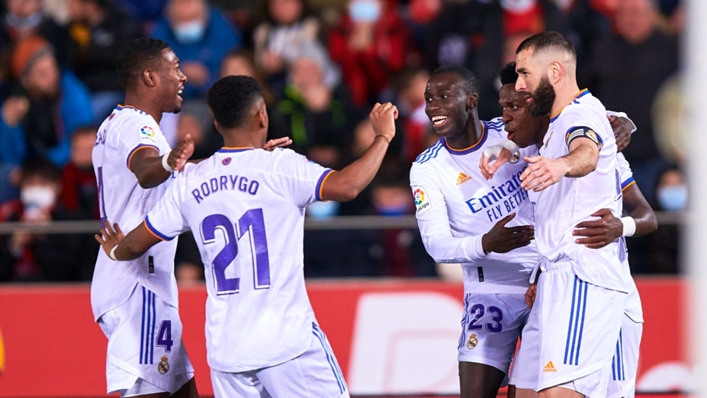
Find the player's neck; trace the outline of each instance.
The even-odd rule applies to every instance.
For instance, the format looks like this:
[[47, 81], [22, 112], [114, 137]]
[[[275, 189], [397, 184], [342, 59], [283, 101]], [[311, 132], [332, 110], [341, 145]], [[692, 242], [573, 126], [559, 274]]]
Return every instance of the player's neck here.
[[563, 108], [571, 103], [577, 96], [580, 91], [575, 79], [572, 81], [564, 81], [559, 83], [555, 88], [556, 97], [552, 107], [551, 115], [553, 116], [558, 114]]
[[473, 111], [463, 130], [460, 134], [455, 134], [445, 137], [446, 144], [453, 149], [465, 149], [477, 143], [482, 135], [483, 128], [476, 111]]
[[124, 101], [124, 105], [133, 107], [138, 109], [152, 116], [156, 123], [159, 124], [161, 120], [162, 114], [161, 108], [155, 104], [152, 100], [144, 96], [134, 92], [126, 92], [125, 100]]
[[242, 131], [235, 129], [225, 131], [223, 135], [224, 141], [224, 147], [235, 148], [251, 147], [254, 148], [262, 148], [264, 144], [262, 141], [262, 139], [251, 132], [247, 131]]

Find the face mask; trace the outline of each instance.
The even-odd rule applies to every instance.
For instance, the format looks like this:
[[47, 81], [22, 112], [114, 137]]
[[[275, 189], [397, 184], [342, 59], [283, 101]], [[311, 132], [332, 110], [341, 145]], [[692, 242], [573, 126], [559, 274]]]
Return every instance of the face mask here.
[[21, 18], [13, 14], [7, 14], [6, 19], [8, 25], [13, 28], [18, 29], [31, 29], [37, 27], [41, 23], [42, 17], [41, 12], [36, 12], [27, 17]]
[[339, 207], [339, 203], [334, 201], [322, 202], [324, 201], [319, 201], [311, 204], [307, 207], [307, 213], [311, 218], [318, 219], [327, 219], [335, 216], [338, 212]]
[[37, 212], [50, 206], [54, 203], [56, 197], [54, 189], [50, 187], [38, 186], [24, 189], [20, 192], [20, 199], [25, 209], [25, 214], [31, 216], [32, 212]]
[[374, 22], [379, 19], [381, 12], [381, 8], [378, 2], [367, 0], [354, 0], [348, 6], [349, 15], [354, 22]]
[[658, 201], [662, 208], [663, 208], [667, 211], [679, 211], [684, 209], [687, 203], [688, 195], [688, 191], [686, 185], [681, 185], [677, 186], [671, 186], [660, 188], [658, 191]]
[[205, 24], [201, 21], [194, 21], [186, 23], [177, 25], [174, 28], [174, 32], [176, 39], [180, 42], [184, 44], [194, 43], [198, 41], [203, 37], [205, 29]]
[[408, 213], [408, 205], [404, 204], [399, 205], [391, 206], [376, 206], [376, 210], [380, 215], [389, 217], [393, 217], [402, 216]]

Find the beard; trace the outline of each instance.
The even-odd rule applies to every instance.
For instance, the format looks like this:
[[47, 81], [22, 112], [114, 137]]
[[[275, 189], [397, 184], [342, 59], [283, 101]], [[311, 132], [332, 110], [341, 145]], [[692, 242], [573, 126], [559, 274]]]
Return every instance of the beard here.
[[539, 85], [531, 94], [532, 101], [529, 103], [528, 109], [533, 117], [542, 117], [546, 116], [551, 112], [553, 103], [554, 103], [556, 96], [554, 88], [550, 83], [547, 77], [543, 77], [540, 81]]

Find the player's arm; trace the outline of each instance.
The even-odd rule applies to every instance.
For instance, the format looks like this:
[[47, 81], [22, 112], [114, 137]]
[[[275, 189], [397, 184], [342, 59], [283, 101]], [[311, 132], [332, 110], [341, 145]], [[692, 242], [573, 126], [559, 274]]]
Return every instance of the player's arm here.
[[599, 153], [602, 143], [597, 134], [591, 129], [587, 127], [574, 127], [568, 131], [567, 136], [568, 154], [556, 159], [550, 159], [539, 156], [523, 158], [529, 165], [521, 175], [522, 187], [527, 190], [541, 191], [558, 182], [564, 177], [584, 177], [596, 169], [599, 158]]
[[167, 154], [160, 156], [154, 147], [150, 146], [146, 146], [134, 151], [130, 157], [128, 165], [130, 169], [136, 176], [141, 187], [145, 189], [156, 187], [169, 178], [174, 170], [181, 171], [193, 153], [194, 149], [194, 143], [190, 135], [187, 135], [184, 140], [174, 149]]
[[95, 234], [95, 238], [109, 257], [115, 261], [126, 261], [139, 258], [153, 246], [162, 240], [149, 231], [144, 221], [125, 237], [117, 223], [112, 226], [107, 220], [103, 229], [102, 227], [99, 234]]
[[623, 208], [627, 216], [616, 218], [609, 209], [602, 209], [591, 215], [601, 219], [579, 223], [572, 234], [581, 238], [576, 239], [576, 243], [583, 244], [589, 248], [602, 248], [622, 236], [631, 237], [629, 236], [639, 237], [654, 232], [658, 227], [656, 215], [638, 187], [636, 183], [632, 183], [623, 190]]
[[361, 157], [339, 171], [331, 174], [323, 184], [321, 196], [322, 200], [331, 200], [343, 202], [353, 200], [372, 180], [379, 169], [384, 158], [390, 142], [395, 135], [395, 120], [398, 116], [398, 109], [389, 102], [382, 105], [377, 103], [369, 115], [376, 135], [372, 144]]
[[623, 112], [616, 112], [607, 110], [606, 114], [612, 128], [616, 142], [617, 148], [617, 153], [622, 151], [630, 144], [631, 136], [637, 129], [635, 123]]
[[469, 262], [485, 257], [489, 252], [505, 253], [520, 247], [527, 246], [534, 237], [534, 228], [530, 226], [505, 227], [515, 217], [515, 213], [507, 216], [500, 220], [485, 234], [456, 237], [452, 235], [444, 196], [435, 183], [433, 176], [426, 176], [424, 170], [420, 170], [418, 165], [413, 165], [410, 175], [411, 185], [416, 205], [416, 216], [423, 243], [429, 255], [438, 263], [448, 263]]

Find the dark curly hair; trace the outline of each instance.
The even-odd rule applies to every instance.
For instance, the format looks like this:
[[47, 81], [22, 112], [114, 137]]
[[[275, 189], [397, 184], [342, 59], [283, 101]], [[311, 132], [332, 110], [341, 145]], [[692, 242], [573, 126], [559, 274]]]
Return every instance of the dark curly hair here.
[[254, 78], [246, 76], [227, 76], [217, 81], [209, 90], [207, 100], [208, 104], [214, 115], [214, 119], [222, 126], [226, 128], [233, 128], [241, 126], [250, 108], [257, 99], [262, 97], [261, 88]]
[[470, 70], [464, 67], [458, 66], [452, 66], [448, 67], [443, 67], [436, 70], [431, 75], [452, 74], [458, 76], [461, 80], [464, 87], [471, 93], [478, 94], [478, 82], [476, 77], [474, 73]]
[[161, 40], [152, 38], [139, 38], [130, 42], [124, 46], [119, 55], [118, 62], [118, 73], [121, 81], [125, 88], [131, 88], [142, 72], [147, 68], [157, 68], [158, 63], [161, 59], [163, 50], [169, 47], [167, 43]]
[[516, 71], [516, 62], [510, 62], [503, 67], [500, 73], [500, 79], [502, 85], [511, 84], [515, 84], [518, 78], [518, 74]]

